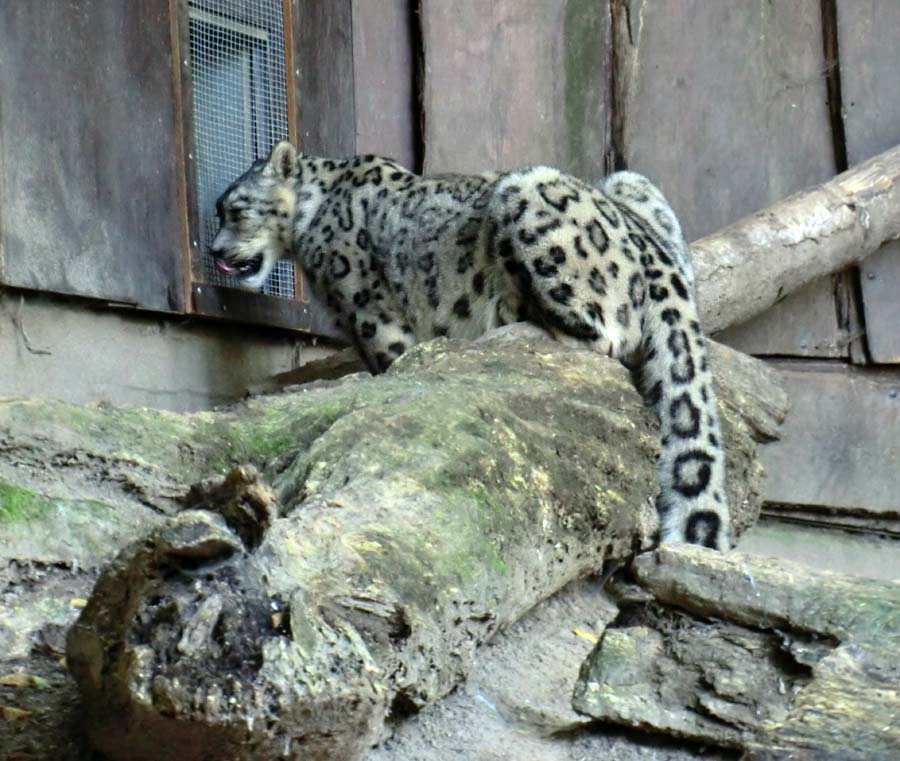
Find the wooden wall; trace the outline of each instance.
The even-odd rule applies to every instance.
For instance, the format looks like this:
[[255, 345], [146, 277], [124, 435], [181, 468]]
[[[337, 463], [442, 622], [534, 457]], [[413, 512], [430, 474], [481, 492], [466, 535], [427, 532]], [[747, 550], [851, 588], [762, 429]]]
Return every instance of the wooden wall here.
[[[900, 3], [877, 0], [838, 0], [840, 59], [847, 158], [851, 166], [900, 142], [900, 79], [897, 75], [899, 58], [897, 42], [900, 37]], [[868, 350], [874, 362], [900, 364], [900, 244], [893, 242], [883, 252], [864, 263], [860, 283], [864, 308]]]
[[302, 150], [313, 155], [343, 156], [369, 152], [390, 156], [410, 167], [420, 166], [418, 95], [415, 88], [418, 21], [409, 0], [292, 0], [298, 42], [296, 56], [297, 67], [298, 141]]
[[[827, 100], [821, 0], [738, 0], [663, 2], [656, 0], [634, 0], [615, 4], [616, 76], [621, 85], [616, 117], [625, 166], [650, 175], [666, 191], [678, 213], [689, 241], [699, 238], [800, 189], [823, 182], [837, 172]], [[837, 283], [829, 276], [792, 295], [771, 312], [729, 332], [722, 338], [736, 347], [756, 354], [828, 357], [848, 356], [847, 327], [839, 322], [835, 303]]]
[[184, 311], [186, 302], [182, 249], [181, 204], [178, 178], [170, 7], [169, 0], [149, 0], [139, 3], [111, 3], [106, 0], [83, 0], [77, 3], [55, 3], [52, 12], [41, 2], [0, 2], [0, 284], [101, 298], [162, 310]]
[[424, 58], [423, 108], [425, 164], [426, 172], [479, 171], [488, 168], [510, 169], [533, 163], [545, 163], [572, 170], [589, 179], [601, 178], [609, 142], [611, 44], [608, 4], [584, 0], [549, 2], [540, 0], [423, 0], [421, 5]]
[[[900, 142], [900, 47], [900, 4], [871, 0], [620, 0], [599, 3], [584, 0], [421, 0], [421, 35], [424, 63], [421, 117], [425, 171], [507, 168], [538, 162], [555, 164], [591, 182], [611, 168], [628, 167], [648, 174], [663, 188], [681, 218], [688, 238], [695, 239]], [[718, 337], [737, 347], [769, 359], [781, 368], [796, 402], [782, 442], [767, 449], [771, 509], [807, 519], [838, 521], [900, 531], [900, 494], [895, 486], [900, 467], [900, 244], [893, 243], [862, 268], [822, 279], [789, 296], [765, 314]]]

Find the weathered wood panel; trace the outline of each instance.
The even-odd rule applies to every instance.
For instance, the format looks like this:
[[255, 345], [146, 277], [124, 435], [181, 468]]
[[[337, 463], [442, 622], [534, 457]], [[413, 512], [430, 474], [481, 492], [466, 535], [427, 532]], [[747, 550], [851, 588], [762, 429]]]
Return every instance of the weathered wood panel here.
[[330, 312], [308, 291], [306, 300], [301, 302], [265, 295], [257, 292], [203, 283], [195, 283], [192, 287], [193, 310], [200, 315], [253, 324], [259, 324], [301, 331], [343, 342], [348, 340], [346, 335], [336, 327], [334, 319]]
[[416, 126], [419, 118], [417, 96], [413, 86], [415, 67], [413, 27], [415, 22], [408, 0], [381, 0], [375, 3], [365, 0], [353, 0], [353, 46], [356, 134], [356, 152], [391, 156], [410, 169], [417, 169]]
[[306, 153], [339, 157], [368, 152], [392, 156], [410, 168], [416, 168], [414, 66], [413, 17], [407, 0], [291, 0], [293, 25], [295, 84], [299, 145]]
[[900, 4], [881, 0], [837, 0], [840, 67], [847, 153], [849, 164], [855, 164], [900, 143], [900, 79], [896, 76], [898, 65], [897, 39], [900, 28]]
[[804, 286], [775, 305], [759, 316], [717, 334], [716, 339], [747, 353], [758, 355], [786, 355], [802, 357], [829, 358], [849, 357], [850, 332], [838, 325], [835, 297], [839, 276], [827, 276]]
[[[183, 250], [191, 252], [182, 262], [186, 283], [203, 282], [202, 244], [200, 214], [197, 189], [198, 167], [194, 155], [195, 150], [194, 113], [193, 107], [194, 99], [190, 37], [189, 6], [174, 0], [169, 1], [172, 17], [173, 92], [175, 112], [176, 160], [183, 171], [179, 181], [179, 201], [183, 241]], [[191, 299], [187, 299], [186, 308], [192, 309]]]
[[[701, 237], [795, 191], [823, 181], [836, 172], [827, 108], [820, 0], [687, 0], [675, 3], [658, 0], [618, 0], [614, 22], [617, 56], [616, 144], [627, 166], [650, 176], [662, 187], [679, 215], [689, 241]], [[846, 356], [842, 328], [837, 322], [831, 283], [824, 282], [785, 299], [775, 315], [758, 317], [722, 339], [741, 350], [770, 355]]]
[[868, 346], [871, 357], [877, 363], [900, 364], [900, 242], [893, 241], [886, 244], [881, 251], [866, 261], [861, 270], [861, 280]]
[[352, 15], [352, 0], [297, 0], [293, 14], [295, 49], [294, 59], [297, 78], [296, 102], [299, 115], [299, 146], [306, 153], [328, 156], [344, 156], [354, 154], [356, 145]]
[[[848, 159], [851, 164], [861, 161], [900, 142], [900, 79], [897, 75], [898, 63], [897, 40], [900, 27], [900, 4], [881, 0], [837, 0], [839, 40], [844, 122]], [[866, 263], [861, 282], [869, 351], [874, 361], [884, 363], [900, 363], [900, 253], [900, 247], [891, 243], [883, 252]]]
[[689, 241], [701, 237], [799, 189], [824, 181], [836, 172], [826, 105], [820, 0], [686, 0], [677, 3], [654, 0], [622, 0], [616, 3], [617, 85], [622, 148], [628, 167], [651, 175], [661, 185], [678, 212]]
[[423, 104], [424, 112], [425, 169], [429, 172], [507, 169], [534, 163], [556, 165], [590, 181], [603, 175], [608, 142], [610, 47], [609, 5], [585, 0], [546, 2], [542, 0], [422, 0], [422, 20], [425, 63]]
[[782, 439], [763, 448], [762, 459], [768, 474], [766, 499], [770, 502], [839, 509], [870, 514], [900, 514], [900, 491], [897, 484], [900, 471], [900, 372], [839, 368], [818, 363], [810, 370], [810, 363], [785, 362], [777, 364], [793, 406], [781, 430]]
[[5, 2], [0, 5], [0, 264], [0, 281], [10, 285], [97, 297], [159, 309], [181, 311], [186, 303], [178, 185], [169, 0], [123, 3], [116, 0], [81, 0], [65, 3]]

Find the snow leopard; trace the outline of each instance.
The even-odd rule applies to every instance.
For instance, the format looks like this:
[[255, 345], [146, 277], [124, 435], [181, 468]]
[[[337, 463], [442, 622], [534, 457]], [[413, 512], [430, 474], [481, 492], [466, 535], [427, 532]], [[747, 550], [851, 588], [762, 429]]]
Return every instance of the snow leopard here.
[[532, 166], [518, 171], [419, 176], [391, 160], [370, 155], [333, 159], [302, 155], [290, 142], [280, 142], [227, 188], [216, 203], [220, 227], [209, 249], [217, 269], [253, 289], [261, 286], [278, 260], [287, 256], [298, 262], [315, 292], [332, 309], [374, 373], [381, 372], [414, 344], [441, 336], [470, 339], [516, 321], [531, 321], [561, 340], [616, 358], [635, 370], [644, 399], [655, 409], [660, 422], [659, 493], [658, 503], [662, 541], [684, 541], [724, 551], [731, 545], [724, 453], [706, 341], [699, 320], [692, 263], [679, 222], [662, 192], [645, 177], [629, 170], [612, 173], [595, 187], [548, 166]]

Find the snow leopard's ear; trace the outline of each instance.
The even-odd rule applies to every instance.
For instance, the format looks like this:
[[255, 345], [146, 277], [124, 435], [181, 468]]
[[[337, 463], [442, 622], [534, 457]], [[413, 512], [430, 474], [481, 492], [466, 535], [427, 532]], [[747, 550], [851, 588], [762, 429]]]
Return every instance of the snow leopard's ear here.
[[273, 148], [268, 159], [266, 167], [266, 171], [279, 179], [286, 180], [298, 175], [297, 152], [294, 146], [289, 141], [280, 141]]

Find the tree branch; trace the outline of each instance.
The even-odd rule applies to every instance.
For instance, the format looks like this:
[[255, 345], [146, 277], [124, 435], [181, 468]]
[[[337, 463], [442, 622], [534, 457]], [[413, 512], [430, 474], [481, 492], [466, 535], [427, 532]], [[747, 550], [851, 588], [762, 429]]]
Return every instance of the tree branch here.
[[886, 242], [900, 237], [900, 149], [899, 145], [851, 169], [817, 188], [791, 196], [691, 245], [704, 328], [711, 334], [742, 322], [764, 311], [793, 291], [817, 278], [858, 263], [875, 252]]

